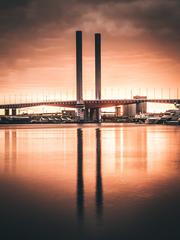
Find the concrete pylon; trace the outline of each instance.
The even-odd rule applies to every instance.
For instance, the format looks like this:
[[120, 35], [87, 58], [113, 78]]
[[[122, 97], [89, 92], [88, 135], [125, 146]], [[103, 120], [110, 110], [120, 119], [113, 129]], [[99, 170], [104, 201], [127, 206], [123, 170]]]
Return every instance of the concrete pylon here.
[[140, 102], [137, 102], [136, 105], [136, 114], [145, 113], [147, 113], [147, 102], [146, 101], [142, 102], [144, 101], [142, 100], [147, 100], [147, 96], [134, 96], [133, 99], [138, 100], [140, 100]]
[[77, 107], [77, 111], [78, 121], [84, 121], [84, 112], [83, 95], [83, 70], [82, 55], [82, 31], [76, 31], [76, 91]]
[[[99, 33], [95, 33], [95, 90], [96, 100], [100, 100], [101, 98], [101, 34]], [[99, 122], [101, 121], [101, 110], [102, 109], [98, 108], [96, 110], [96, 121]]]
[[101, 98], [101, 34], [99, 33], [95, 33], [95, 86], [96, 96], [96, 100], [100, 100]]
[[83, 81], [82, 77], [83, 73], [82, 68], [83, 70], [82, 63], [82, 31], [76, 31], [76, 92], [77, 104], [82, 104], [83, 102]]
[[17, 115], [17, 110], [18, 109], [14, 108], [12, 110], [12, 115], [15, 116]]
[[11, 109], [7, 108], [5, 110], [5, 116], [9, 116], [10, 114], [10, 110]]

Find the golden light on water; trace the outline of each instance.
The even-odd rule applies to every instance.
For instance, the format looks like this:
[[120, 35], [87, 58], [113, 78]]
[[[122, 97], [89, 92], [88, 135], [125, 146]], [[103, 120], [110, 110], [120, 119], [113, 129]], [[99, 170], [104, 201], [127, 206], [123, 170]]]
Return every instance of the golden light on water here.
[[[15, 175], [20, 178], [32, 181], [42, 181], [50, 185], [57, 181], [57, 184], [52, 187], [64, 186], [62, 182], [66, 179], [66, 186], [63, 191], [69, 191], [75, 186], [71, 183], [76, 180], [77, 148], [77, 132], [76, 128], [67, 127], [61, 128], [54, 127], [44, 128], [40, 126], [36, 129], [32, 128], [28, 129], [23, 127], [18, 129], [14, 128], [1, 129], [0, 138], [2, 145], [1, 152], [0, 152], [2, 160], [0, 164], [0, 169], [1, 175], [6, 174]], [[142, 184], [145, 186], [157, 182], [157, 179], [169, 178], [176, 173], [176, 169], [171, 164], [171, 160], [178, 155], [178, 149], [173, 149], [173, 141], [177, 141], [173, 136], [179, 134], [171, 131], [168, 127], [161, 127], [163, 131], [156, 131], [156, 127], [141, 127], [140, 129], [134, 126], [127, 126], [116, 128], [112, 127], [108, 128], [102, 128], [101, 140], [102, 156], [102, 173], [104, 180], [108, 184], [108, 188], [112, 189], [111, 185], [115, 184], [119, 181], [124, 181], [129, 184], [129, 187], [143, 180]], [[96, 137], [94, 128], [85, 127], [83, 130], [83, 147], [84, 173], [87, 186], [93, 184], [95, 178], [96, 168]], [[151, 182], [145, 181], [145, 177], [151, 176]], [[168, 130], [170, 138], [165, 138]], [[88, 191], [91, 189], [87, 187]]]

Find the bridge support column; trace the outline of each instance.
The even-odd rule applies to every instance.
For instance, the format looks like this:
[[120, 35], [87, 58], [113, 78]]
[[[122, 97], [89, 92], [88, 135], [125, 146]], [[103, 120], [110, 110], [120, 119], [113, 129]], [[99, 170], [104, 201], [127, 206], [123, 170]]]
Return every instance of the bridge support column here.
[[127, 104], [129, 105], [124, 105], [123, 108], [123, 116], [130, 117], [132, 117], [136, 115], [136, 104]]
[[140, 103], [136, 103], [136, 114], [140, 114], [141, 112], [141, 110]]
[[137, 98], [136, 107], [136, 114], [145, 113], [147, 113], [147, 102], [145, 101], [144, 103], [143, 100], [147, 100], [147, 97], [145, 96], [135, 96], [132, 98], [136, 100]]
[[122, 110], [121, 106], [117, 106], [115, 109], [116, 115], [116, 117], [120, 117], [122, 114]]
[[85, 121], [89, 122], [91, 120], [90, 117], [90, 110], [91, 109], [87, 108], [85, 110]]
[[90, 109], [90, 120], [96, 122], [100, 122], [101, 120], [101, 109], [99, 108], [94, 108]]
[[12, 115], [15, 116], [17, 115], [17, 109], [15, 108], [13, 109], [12, 110]]
[[9, 116], [10, 114], [10, 110], [11, 109], [7, 108], [5, 110], [5, 116]]
[[96, 122], [101, 122], [101, 109], [100, 108], [96, 108]]
[[147, 103], [145, 102], [141, 102], [143, 103], [136, 103], [136, 114], [145, 113], [147, 113]]
[[90, 121], [93, 121], [94, 119], [94, 109], [92, 107], [90, 110]]
[[77, 110], [77, 120], [80, 122], [85, 120], [85, 109], [84, 105], [79, 104]]

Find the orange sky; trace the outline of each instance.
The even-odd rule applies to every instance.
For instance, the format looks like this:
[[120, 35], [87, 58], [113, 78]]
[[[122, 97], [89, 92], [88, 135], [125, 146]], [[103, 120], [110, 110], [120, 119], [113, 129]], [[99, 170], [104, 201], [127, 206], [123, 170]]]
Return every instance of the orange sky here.
[[[176, 18], [178, 16], [179, 4], [174, 1], [170, 3], [167, 1], [157, 3], [153, 0], [148, 3], [141, 1], [134, 1], [127, 3], [120, 1], [93, 1], [90, 3], [79, 1], [71, 1], [71, 6], [63, 0], [59, 2], [55, 0], [51, 1], [45, 0], [43, 4], [40, 0], [34, 1], [28, 0], [20, 5], [19, 1], [15, 2], [13, 6], [5, 4], [1, 6], [0, 11], [4, 24], [2, 23], [0, 30], [2, 32], [0, 40], [2, 44], [0, 51], [0, 64], [1, 68], [0, 73], [0, 78], [1, 96], [28, 95], [44, 95], [75, 98], [75, 30], [84, 30], [84, 43], [83, 41], [84, 61], [83, 78], [84, 98], [94, 98], [94, 32], [102, 32], [102, 97], [130, 97], [131, 88], [133, 91], [133, 95], [140, 94], [146, 94], [148, 89], [149, 98], [154, 96], [154, 88], [156, 88], [156, 97], [161, 97], [163, 88], [163, 97], [169, 97], [169, 88], [171, 88], [171, 97], [177, 97], [177, 88], [180, 88], [180, 83], [179, 79], [180, 71], [179, 57], [177, 40], [179, 39], [179, 32], [175, 32], [176, 28], [174, 17], [171, 15], [164, 16], [167, 11], [171, 13], [175, 8], [174, 14]], [[66, 14], [62, 12], [66, 9]]]
[[[129, 96], [131, 88], [136, 94], [140, 91], [146, 91], [146, 88], [149, 88], [149, 94], [154, 94], [153, 90], [155, 87], [158, 94], [161, 88], [164, 88], [164, 93], [167, 97], [169, 87], [174, 92], [180, 85], [179, 81], [180, 65], [168, 56], [163, 56], [152, 47], [137, 43], [118, 42], [115, 40], [111, 43], [107, 36], [102, 34], [102, 89], [104, 97], [110, 95], [113, 91], [113, 95], [124, 94], [125, 90]], [[31, 52], [23, 50], [26, 57], [17, 60], [13, 69], [6, 69], [6, 73], [1, 76], [1, 91], [5, 94], [16, 95], [20, 94], [29, 95], [37, 93], [44, 94], [61, 94], [61, 92], [70, 96], [75, 97], [75, 41], [74, 30], [67, 35], [67, 41], [63, 41], [56, 39], [48, 40], [42, 39], [40, 43], [41, 47], [35, 49]], [[84, 39], [84, 87], [84, 93], [85, 97], [93, 98], [94, 90], [94, 44], [93, 33], [87, 33]]]

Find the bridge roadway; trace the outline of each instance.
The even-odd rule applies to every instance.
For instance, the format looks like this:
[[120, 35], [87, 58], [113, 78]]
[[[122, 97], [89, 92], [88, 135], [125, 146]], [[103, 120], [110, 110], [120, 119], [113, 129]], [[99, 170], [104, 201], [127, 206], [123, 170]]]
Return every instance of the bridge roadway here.
[[159, 103], [176, 104], [180, 104], [180, 99], [121, 99], [113, 100], [115, 99], [109, 100], [111, 99], [107, 100], [85, 100], [82, 105], [77, 104], [77, 101], [52, 101], [38, 102], [24, 103], [4, 104], [0, 104], [0, 109], [17, 109], [30, 107], [41, 106], [45, 106], [43, 105], [49, 106], [53, 106], [71, 108], [77, 108], [81, 107], [90, 108], [101, 108], [112, 107], [121, 105], [125, 105], [142, 103], [146, 102], [151, 103]]

